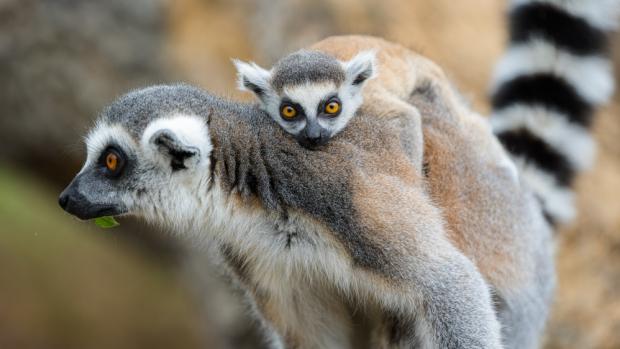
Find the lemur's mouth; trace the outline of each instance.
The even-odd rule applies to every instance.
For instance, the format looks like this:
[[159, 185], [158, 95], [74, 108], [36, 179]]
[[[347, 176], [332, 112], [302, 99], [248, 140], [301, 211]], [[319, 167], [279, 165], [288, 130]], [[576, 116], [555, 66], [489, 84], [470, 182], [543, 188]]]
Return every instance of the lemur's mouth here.
[[304, 145], [305, 148], [311, 151], [316, 151], [322, 148], [322, 145]]
[[298, 139], [299, 144], [305, 148], [312, 151], [317, 150], [321, 148], [327, 143], [328, 139], [322, 140], [324, 139], [315, 139], [302, 138]]
[[117, 206], [107, 205], [82, 205], [69, 203], [66, 207], [63, 207], [64, 210], [76, 217], [82, 220], [88, 220], [106, 216], [117, 216], [126, 212]]
[[95, 217], [85, 218], [80, 218], [83, 219], [88, 219], [97, 218], [105, 216], [117, 216], [121, 215], [125, 213], [123, 209], [122, 211], [118, 206], [110, 206], [106, 207], [103, 207], [94, 213]]
[[82, 220], [87, 220], [107, 216], [116, 216], [125, 213], [128, 211], [119, 205], [111, 204], [104, 204], [92, 203], [82, 195], [75, 191], [68, 188], [59, 196], [59, 204], [65, 211]]

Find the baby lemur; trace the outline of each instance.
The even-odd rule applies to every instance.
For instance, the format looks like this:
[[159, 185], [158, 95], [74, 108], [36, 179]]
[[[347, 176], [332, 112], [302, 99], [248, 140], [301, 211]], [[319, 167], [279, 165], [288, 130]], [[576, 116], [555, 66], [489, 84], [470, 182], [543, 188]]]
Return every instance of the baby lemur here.
[[263, 107], [275, 121], [296, 138], [300, 144], [308, 148], [313, 148], [324, 144], [332, 137], [343, 129], [362, 103], [362, 90], [365, 83], [375, 75], [374, 52], [362, 52], [348, 62], [341, 62], [326, 54], [316, 51], [302, 50], [289, 55], [278, 61], [270, 72], [253, 63], [248, 64], [237, 60], [233, 60], [238, 70], [238, 85], [243, 90], [252, 91], [261, 102]]
[[[342, 50], [335, 48], [332, 39], [317, 43], [310, 48], [298, 51], [282, 58], [269, 71], [260, 67], [255, 63], [246, 63], [234, 59], [238, 72], [238, 85], [240, 89], [253, 92], [260, 101], [264, 110], [303, 146], [313, 149], [326, 143], [334, 136], [343, 130], [362, 104], [371, 113], [378, 116], [390, 115], [395, 118], [405, 115], [400, 121], [419, 122], [417, 111], [409, 104], [405, 102], [420, 78], [420, 70], [416, 69], [421, 58], [403, 47], [373, 38], [352, 36], [347, 44], [352, 49]], [[409, 141], [421, 145], [421, 137], [412, 137]], [[420, 125], [412, 125], [416, 130]], [[372, 101], [364, 104], [365, 99]], [[355, 56], [350, 56], [351, 52], [355, 52]], [[335, 46], [342, 47], [340, 43]], [[359, 48], [354, 47], [361, 44]]]

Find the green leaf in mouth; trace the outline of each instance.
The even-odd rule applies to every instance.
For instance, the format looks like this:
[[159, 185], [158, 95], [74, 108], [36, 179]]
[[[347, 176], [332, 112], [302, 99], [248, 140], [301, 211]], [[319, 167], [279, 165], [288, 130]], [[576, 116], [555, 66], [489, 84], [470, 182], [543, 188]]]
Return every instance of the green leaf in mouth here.
[[95, 224], [100, 227], [103, 228], [111, 228], [121, 225], [111, 216], [103, 216], [105, 217], [100, 217], [95, 219]]

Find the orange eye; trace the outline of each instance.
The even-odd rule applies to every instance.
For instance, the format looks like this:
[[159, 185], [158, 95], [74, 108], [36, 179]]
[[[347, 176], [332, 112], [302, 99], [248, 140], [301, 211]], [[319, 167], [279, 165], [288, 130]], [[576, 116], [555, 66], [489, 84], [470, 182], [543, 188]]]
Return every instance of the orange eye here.
[[106, 167], [109, 171], [113, 171], [112, 172], [116, 170], [118, 166], [118, 156], [115, 154], [111, 152], [107, 154], [105, 160]]
[[341, 107], [339, 102], [335, 101], [331, 101], [325, 105], [325, 113], [330, 114], [335, 114], [339, 112]]
[[297, 110], [293, 107], [290, 105], [284, 105], [283, 107], [282, 105], [280, 112], [282, 117], [286, 119], [291, 119], [297, 116]]

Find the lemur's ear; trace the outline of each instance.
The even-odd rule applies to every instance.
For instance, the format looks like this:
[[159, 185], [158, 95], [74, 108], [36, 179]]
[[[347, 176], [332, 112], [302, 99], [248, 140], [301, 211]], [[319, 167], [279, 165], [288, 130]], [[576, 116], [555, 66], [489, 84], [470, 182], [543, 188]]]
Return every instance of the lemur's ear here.
[[271, 72], [262, 68], [253, 62], [248, 63], [236, 59], [232, 60], [237, 70], [238, 80], [237, 79], [238, 88], [243, 91], [252, 91], [258, 98], [262, 99], [271, 88], [270, 84]]
[[153, 134], [150, 138], [149, 143], [153, 145], [165, 159], [169, 160], [172, 171], [176, 171], [193, 167], [199, 160], [200, 151], [199, 148], [185, 144], [176, 136], [174, 132], [169, 129], [160, 129]]
[[370, 50], [368, 51], [363, 51], [359, 53], [350, 60], [342, 63], [345, 70], [346, 80], [349, 84], [362, 86], [366, 81], [372, 78], [376, 75], [376, 55], [375, 51]]

